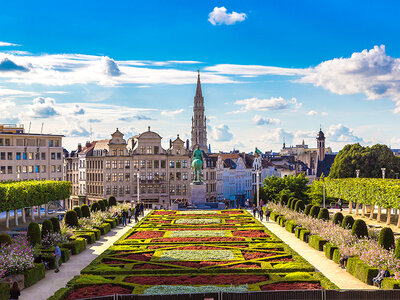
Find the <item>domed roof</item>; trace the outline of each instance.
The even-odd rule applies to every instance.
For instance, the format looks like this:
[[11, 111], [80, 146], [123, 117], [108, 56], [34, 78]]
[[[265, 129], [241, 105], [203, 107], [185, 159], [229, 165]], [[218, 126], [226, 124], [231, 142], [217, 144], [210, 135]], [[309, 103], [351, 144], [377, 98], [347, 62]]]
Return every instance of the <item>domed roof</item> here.
[[324, 134], [321, 129], [320, 130], [317, 137], [318, 140], [322, 139], [326, 139], [325, 138]]

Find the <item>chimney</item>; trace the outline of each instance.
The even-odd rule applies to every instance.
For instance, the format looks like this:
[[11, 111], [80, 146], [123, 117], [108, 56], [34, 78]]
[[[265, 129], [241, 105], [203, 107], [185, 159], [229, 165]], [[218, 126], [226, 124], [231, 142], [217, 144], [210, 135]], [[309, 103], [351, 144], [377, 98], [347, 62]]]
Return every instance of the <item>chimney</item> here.
[[87, 148], [91, 146], [91, 142], [89, 141], [87, 141], [85, 146], [87, 147]]
[[78, 152], [81, 152], [82, 151], [82, 147], [81, 143], [78, 143]]
[[172, 140], [170, 138], [169, 143], [169, 148], [172, 148]]
[[186, 149], [189, 150], [189, 139], [187, 139], [186, 142]]

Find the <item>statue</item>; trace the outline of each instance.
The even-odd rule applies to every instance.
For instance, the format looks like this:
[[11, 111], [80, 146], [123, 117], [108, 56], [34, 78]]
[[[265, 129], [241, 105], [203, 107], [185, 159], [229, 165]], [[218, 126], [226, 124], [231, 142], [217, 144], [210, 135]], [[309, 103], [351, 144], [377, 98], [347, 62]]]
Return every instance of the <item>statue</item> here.
[[202, 178], [202, 174], [201, 170], [203, 169], [204, 161], [203, 155], [203, 151], [199, 149], [199, 147], [197, 144], [196, 149], [193, 153], [192, 158], [192, 168], [194, 171], [194, 179], [193, 183], [198, 184], [202, 184], [203, 182], [201, 176]]

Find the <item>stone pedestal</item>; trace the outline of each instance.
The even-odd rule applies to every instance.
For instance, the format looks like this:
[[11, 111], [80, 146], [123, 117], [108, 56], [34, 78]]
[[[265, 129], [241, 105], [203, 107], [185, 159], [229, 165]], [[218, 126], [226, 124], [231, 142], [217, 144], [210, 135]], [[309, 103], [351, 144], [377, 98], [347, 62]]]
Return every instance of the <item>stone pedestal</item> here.
[[190, 186], [190, 202], [189, 204], [193, 206], [193, 205], [197, 206], [200, 205], [204, 205], [206, 202], [206, 185], [203, 183], [191, 183]]

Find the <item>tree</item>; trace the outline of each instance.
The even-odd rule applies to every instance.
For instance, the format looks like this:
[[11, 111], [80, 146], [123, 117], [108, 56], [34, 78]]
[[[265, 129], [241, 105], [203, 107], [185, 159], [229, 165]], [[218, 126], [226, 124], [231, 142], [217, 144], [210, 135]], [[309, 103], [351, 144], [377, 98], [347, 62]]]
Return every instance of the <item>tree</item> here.
[[263, 184], [263, 190], [267, 201], [280, 201], [282, 195], [286, 195], [289, 197], [294, 197], [298, 199], [303, 200], [303, 202], [308, 203], [308, 185], [307, 187], [308, 180], [305, 176], [305, 174], [301, 174], [297, 176], [286, 176], [283, 178], [275, 176], [271, 176], [264, 179]]

